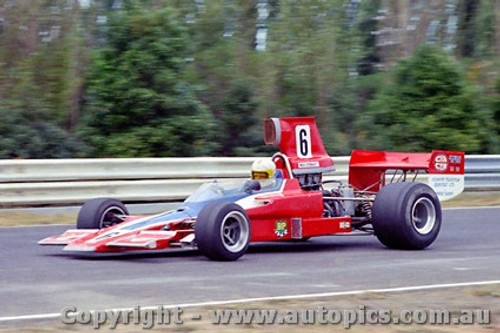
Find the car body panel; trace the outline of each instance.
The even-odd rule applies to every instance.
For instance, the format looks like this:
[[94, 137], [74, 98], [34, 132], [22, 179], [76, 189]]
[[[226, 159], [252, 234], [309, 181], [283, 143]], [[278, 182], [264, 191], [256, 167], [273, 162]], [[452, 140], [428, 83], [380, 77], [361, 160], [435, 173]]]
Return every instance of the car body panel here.
[[[209, 203], [217, 201], [235, 202], [246, 210], [251, 222], [251, 242], [262, 241], [284, 240], [292, 238], [292, 219], [300, 219], [300, 222], [295, 222], [295, 226], [301, 226], [300, 238], [320, 235], [326, 233], [349, 232], [350, 228], [340, 228], [341, 224], [350, 221], [350, 217], [342, 218], [321, 218], [323, 211], [322, 196], [320, 192], [305, 191], [301, 189], [296, 179], [275, 179], [273, 184], [268, 184], [259, 191], [244, 193], [233, 188], [224, 190], [224, 182], [212, 182], [205, 184], [200, 187], [201, 192], [211, 190], [211, 186], [216, 185], [221, 187], [225, 193], [214, 199], [215, 193], [202, 195], [197, 191], [182, 204], [178, 209], [151, 216], [141, 217], [136, 216], [127, 218], [124, 222], [101, 230], [89, 229], [68, 230], [61, 235], [49, 237], [39, 241], [40, 245], [65, 245], [64, 251], [91, 252], [110, 252], [136, 250], [158, 250], [174, 247], [183, 247], [182, 240], [194, 232], [193, 226], [200, 211]], [[197, 201], [205, 197], [211, 200]], [[240, 185], [245, 186], [243, 181]]]

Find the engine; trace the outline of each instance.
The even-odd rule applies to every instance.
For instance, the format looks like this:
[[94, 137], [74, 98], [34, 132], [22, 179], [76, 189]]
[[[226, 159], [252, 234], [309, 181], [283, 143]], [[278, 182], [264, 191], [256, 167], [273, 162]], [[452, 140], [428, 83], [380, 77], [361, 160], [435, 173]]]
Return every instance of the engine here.
[[325, 208], [325, 212], [326, 216], [332, 217], [345, 216], [354, 216], [356, 211], [355, 202], [347, 199], [354, 198], [354, 193], [353, 189], [345, 185], [341, 184], [339, 187], [331, 190], [323, 190]]
[[297, 178], [302, 189], [307, 190], [321, 190], [322, 186], [322, 174], [320, 173], [310, 173], [312, 174], [307, 174], [295, 175], [296, 179]]
[[329, 217], [351, 216], [353, 219], [353, 224], [358, 224], [363, 225], [370, 222], [372, 217], [372, 207], [375, 196], [374, 194], [370, 194], [354, 191], [353, 188], [346, 184], [340, 183], [339, 186], [330, 190], [323, 190], [324, 204], [324, 216]]

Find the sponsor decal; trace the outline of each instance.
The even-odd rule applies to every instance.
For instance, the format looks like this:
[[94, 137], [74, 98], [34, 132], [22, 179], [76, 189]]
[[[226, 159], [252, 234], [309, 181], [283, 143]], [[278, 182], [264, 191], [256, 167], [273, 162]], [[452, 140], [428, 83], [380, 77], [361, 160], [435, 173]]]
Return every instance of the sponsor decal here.
[[448, 200], [456, 196], [461, 193], [464, 189], [464, 175], [445, 175], [430, 175], [428, 180], [428, 184], [432, 187], [441, 201]]
[[309, 125], [300, 125], [295, 127], [296, 143], [297, 156], [302, 159], [305, 158], [312, 158], [311, 132]]
[[449, 161], [451, 165], [450, 169], [451, 169], [452, 172], [457, 172], [458, 174], [461, 170], [462, 158], [462, 156], [456, 155], [450, 155], [449, 157]]
[[278, 237], [282, 237], [288, 234], [288, 228], [287, 221], [285, 220], [278, 220], [280, 221], [276, 221], [276, 226], [274, 232]]
[[339, 226], [341, 230], [342, 229], [349, 229], [350, 227], [350, 222], [341, 222]]
[[436, 170], [440, 172], [444, 172], [447, 170], [448, 166], [448, 160], [446, 156], [447, 155], [441, 154], [440, 155], [436, 155], [434, 159], [434, 166]]
[[449, 159], [452, 164], [461, 164], [462, 156], [452, 155], [450, 155]]
[[298, 167], [301, 168], [315, 168], [320, 167], [320, 166], [319, 162], [315, 161], [317, 162], [302, 162], [298, 163]]

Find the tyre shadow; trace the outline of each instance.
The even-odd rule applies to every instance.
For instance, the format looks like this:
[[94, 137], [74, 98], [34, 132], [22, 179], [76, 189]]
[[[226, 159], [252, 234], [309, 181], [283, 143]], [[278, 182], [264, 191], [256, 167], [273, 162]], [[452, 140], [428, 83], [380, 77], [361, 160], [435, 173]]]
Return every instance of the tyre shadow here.
[[247, 253], [283, 253], [288, 252], [292, 253], [303, 252], [301, 253], [310, 252], [344, 251], [354, 249], [366, 249], [375, 250], [384, 248], [374, 237], [358, 236], [328, 236], [302, 241], [281, 241], [257, 243], [252, 244]]
[[[258, 242], [250, 244], [247, 254], [262, 254], [285, 253], [307, 253], [332, 252], [356, 250], [382, 251], [387, 249], [373, 237], [361, 236], [324, 236], [302, 241], [290, 241]], [[104, 261], [108, 260], [117, 261], [126, 260], [149, 261], [154, 261], [158, 259], [183, 259], [208, 260], [196, 249], [168, 249], [170, 250], [154, 251], [155, 250], [111, 253], [72, 253], [70, 252], [48, 253], [44, 255], [55, 257], [68, 258], [87, 261]]]

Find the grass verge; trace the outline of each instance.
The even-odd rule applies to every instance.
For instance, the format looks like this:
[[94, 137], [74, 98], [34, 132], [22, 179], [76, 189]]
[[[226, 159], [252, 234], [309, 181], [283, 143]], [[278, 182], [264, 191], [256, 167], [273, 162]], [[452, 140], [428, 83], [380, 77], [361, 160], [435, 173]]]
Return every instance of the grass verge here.
[[443, 202], [442, 206], [446, 208], [457, 207], [470, 207], [493, 206], [500, 206], [500, 191], [494, 192], [484, 192], [479, 191], [475, 192], [464, 192], [455, 198], [448, 201]]
[[21, 226], [38, 225], [61, 224], [68, 224], [75, 223], [77, 214], [43, 214], [35, 213], [27, 211], [21, 211], [17, 210], [13, 211], [3, 210], [0, 213], [0, 226]]

